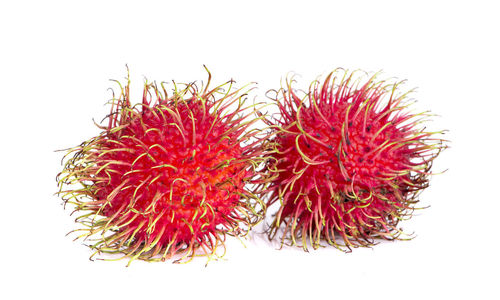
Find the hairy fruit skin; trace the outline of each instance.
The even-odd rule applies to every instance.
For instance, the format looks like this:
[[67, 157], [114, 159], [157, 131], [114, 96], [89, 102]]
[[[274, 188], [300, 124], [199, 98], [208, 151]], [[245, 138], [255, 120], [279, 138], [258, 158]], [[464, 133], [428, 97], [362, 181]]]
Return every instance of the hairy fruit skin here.
[[119, 253], [131, 259], [164, 260], [178, 254], [185, 254], [177, 261], [183, 261], [201, 253], [210, 257], [214, 255], [218, 246], [223, 245], [225, 235], [244, 236], [250, 228], [262, 219], [264, 205], [259, 198], [266, 181], [266, 175], [258, 169], [265, 159], [260, 132], [246, 130], [259, 119], [249, 119], [246, 110], [253, 107], [243, 107], [245, 94], [232, 88], [232, 81], [209, 90], [210, 77], [206, 87], [199, 90], [193, 83], [178, 91], [176, 84], [173, 95], [169, 98], [164, 88], [161, 92], [155, 84], [146, 84], [142, 103], [131, 107], [129, 96], [129, 83], [123, 88], [119, 99], [113, 99], [107, 126], [99, 128], [104, 129], [100, 135], [70, 150], [67, 155], [71, 155], [59, 176], [60, 194], [66, 203], [71, 203], [80, 214], [76, 220], [84, 226], [82, 237], [94, 242], [89, 246], [99, 253]]
[[396, 239], [402, 232], [396, 227], [399, 221], [412, 216], [419, 192], [428, 186], [428, 177], [433, 160], [444, 147], [441, 140], [418, 126], [426, 114], [412, 114], [407, 111], [406, 94], [398, 95], [399, 82], [392, 84], [370, 78], [365, 82], [353, 79], [354, 73], [336, 71], [328, 75], [322, 84], [317, 81], [312, 83], [309, 93], [302, 99], [292, 87], [293, 81], [288, 81], [286, 88], [279, 91], [276, 99], [280, 114], [278, 118], [266, 120], [276, 131], [275, 142], [276, 152], [273, 166], [278, 174], [269, 187], [271, 195], [267, 204], [271, 206], [277, 203], [279, 208], [269, 229], [270, 239], [274, 238], [278, 231], [282, 230], [282, 244], [288, 237], [292, 244], [300, 244], [306, 250], [309, 243], [314, 249], [320, 246], [322, 240], [338, 248], [347, 248], [374, 245], [374, 238]]

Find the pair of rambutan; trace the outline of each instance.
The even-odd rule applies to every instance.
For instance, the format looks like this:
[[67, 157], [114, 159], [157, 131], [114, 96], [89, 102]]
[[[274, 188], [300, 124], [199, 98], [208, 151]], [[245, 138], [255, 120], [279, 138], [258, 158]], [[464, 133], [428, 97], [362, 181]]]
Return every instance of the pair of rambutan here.
[[[199, 88], [193, 83], [180, 86], [174, 83], [173, 95], [168, 95], [163, 83], [159, 87], [154, 83], [145, 83], [142, 103], [131, 105], [128, 82], [121, 88], [120, 96], [111, 100], [111, 111], [101, 134], [67, 151], [64, 169], [58, 176], [59, 192], [65, 203], [73, 204], [78, 215], [76, 221], [83, 225], [81, 237], [88, 241], [96, 253], [118, 253], [130, 259], [159, 260], [176, 257], [176, 261], [186, 261], [196, 255], [216, 256], [218, 246], [223, 246], [226, 235], [243, 236], [265, 216], [266, 208], [276, 203], [279, 207], [268, 229], [270, 239], [282, 230], [282, 240], [317, 248], [323, 240], [337, 247], [370, 246], [377, 237], [396, 239], [402, 231], [396, 227], [399, 220], [412, 215], [419, 191], [428, 186], [428, 177], [432, 162], [443, 148], [442, 141], [418, 126], [426, 114], [411, 114], [406, 109], [405, 94], [397, 94], [398, 83], [392, 84], [370, 78], [365, 83], [354, 79], [354, 74], [338, 70], [329, 75], [321, 84], [316, 80], [304, 96], [299, 96], [289, 80], [286, 87], [279, 90], [274, 98], [279, 109], [278, 115], [267, 116], [259, 111], [265, 103], [246, 105], [246, 90], [233, 88], [233, 80], [210, 89], [210, 72], [207, 84]], [[260, 119], [269, 126], [263, 130], [256, 125]]]

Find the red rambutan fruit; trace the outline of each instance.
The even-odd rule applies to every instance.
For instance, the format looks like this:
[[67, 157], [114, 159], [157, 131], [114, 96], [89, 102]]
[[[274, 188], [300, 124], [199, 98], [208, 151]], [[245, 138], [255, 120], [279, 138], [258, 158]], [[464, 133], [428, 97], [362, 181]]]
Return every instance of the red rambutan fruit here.
[[302, 246], [306, 252], [308, 243], [315, 249], [322, 245], [321, 240], [340, 249], [350, 251], [352, 247], [375, 245], [375, 238], [400, 239], [403, 232], [397, 226], [399, 221], [411, 217], [418, 199], [419, 192], [427, 187], [432, 162], [445, 147], [442, 139], [435, 137], [439, 132], [427, 132], [420, 125], [432, 115], [426, 113], [413, 114], [407, 110], [410, 101], [406, 100], [409, 92], [402, 94], [397, 91], [402, 82], [392, 83], [377, 80], [374, 76], [366, 80], [346, 71], [336, 70], [328, 75], [323, 83], [314, 80], [306, 96], [301, 98], [293, 87], [294, 80], [287, 80], [287, 86], [278, 91], [275, 99], [279, 108], [279, 117], [266, 120], [268, 124], [276, 130], [273, 142], [276, 148], [273, 165], [278, 174], [269, 186], [270, 196], [267, 204], [268, 208], [278, 202], [279, 207], [269, 228], [269, 239], [274, 238], [278, 231], [282, 231], [281, 244], [288, 240], [290, 244]]
[[234, 89], [232, 80], [210, 90], [209, 86], [211, 77], [210, 72], [207, 84], [199, 89], [195, 83], [183, 85], [174, 84], [173, 95], [168, 96], [162, 82], [161, 89], [155, 84], [145, 84], [142, 103], [132, 106], [129, 97], [129, 79], [124, 87], [120, 83], [121, 95], [111, 101], [111, 112], [107, 117], [106, 126], [99, 126], [103, 131], [97, 136], [68, 151], [63, 171], [58, 176], [59, 192], [65, 203], [73, 204], [79, 215], [75, 220], [85, 227], [74, 231], [84, 231], [78, 238], [84, 238], [95, 251], [93, 255], [102, 253], [121, 254], [120, 258], [140, 259], [149, 261], [164, 260], [178, 254], [179, 258], [175, 261], [189, 261], [194, 255], [218, 256], [217, 247], [223, 246], [226, 234], [239, 237], [243, 236], [263, 217], [264, 205], [259, 197], [266, 184], [266, 173], [260, 170], [265, 161], [262, 130], [250, 129], [259, 118], [250, 119], [255, 105], [244, 106], [246, 96], [242, 89]]

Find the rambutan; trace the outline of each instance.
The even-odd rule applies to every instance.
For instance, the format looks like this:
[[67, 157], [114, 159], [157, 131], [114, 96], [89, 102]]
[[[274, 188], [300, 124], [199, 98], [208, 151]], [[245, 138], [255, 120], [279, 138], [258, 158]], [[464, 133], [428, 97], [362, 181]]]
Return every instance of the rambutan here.
[[418, 202], [418, 193], [427, 187], [432, 162], [445, 147], [442, 139], [436, 137], [440, 132], [428, 132], [420, 125], [432, 116], [427, 112], [415, 114], [407, 110], [412, 101], [407, 98], [409, 92], [399, 93], [402, 82], [377, 81], [376, 76], [365, 79], [343, 70], [336, 70], [328, 75], [324, 82], [314, 81], [305, 96], [301, 98], [293, 86], [294, 80], [287, 80], [286, 86], [278, 91], [275, 99], [280, 112], [277, 117], [267, 119], [267, 124], [276, 129], [273, 141], [276, 148], [273, 165], [278, 174], [269, 186], [270, 196], [267, 205], [271, 208], [276, 202], [279, 207], [269, 228], [269, 238], [274, 238], [278, 231], [282, 231], [281, 242], [301, 246], [307, 251], [308, 243], [315, 249], [322, 245], [322, 240], [340, 249], [350, 251], [352, 247], [374, 245], [377, 238], [402, 239], [402, 230], [397, 227], [399, 221], [410, 218]]
[[183, 85], [174, 84], [173, 95], [168, 96], [163, 82], [160, 89], [155, 83], [145, 83], [142, 103], [131, 106], [129, 93], [130, 79], [125, 86], [120, 85], [121, 93], [111, 101], [111, 112], [107, 117], [106, 126], [99, 126], [103, 131], [97, 136], [68, 151], [63, 171], [58, 176], [59, 192], [65, 203], [72, 204], [78, 214], [76, 221], [84, 226], [74, 231], [84, 231], [78, 238], [84, 238], [95, 251], [93, 255], [103, 253], [120, 254], [119, 258], [141, 259], [150, 261], [163, 260], [177, 256], [176, 261], [189, 261], [194, 255], [218, 256], [217, 246], [223, 246], [226, 234], [239, 237], [246, 235], [251, 227], [262, 219], [264, 208], [260, 195], [265, 187], [267, 174], [260, 169], [266, 158], [262, 146], [265, 142], [262, 131], [251, 128], [259, 118], [250, 118], [256, 105], [245, 106], [246, 94], [242, 89], [234, 89], [232, 80], [213, 89], [209, 88], [211, 76], [209, 72], [208, 82], [199, 89], [195, 83]]

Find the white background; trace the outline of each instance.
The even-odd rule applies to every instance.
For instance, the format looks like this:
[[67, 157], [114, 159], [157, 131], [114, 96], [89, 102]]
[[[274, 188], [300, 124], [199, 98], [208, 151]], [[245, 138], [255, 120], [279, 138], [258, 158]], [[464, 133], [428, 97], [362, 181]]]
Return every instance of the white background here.
[[[1, 153], [0, 274], [0, 299], [46, 298], [51, 299], [230, 299], [421, 299], [425, 297], [498, 299], [498, 229], [499, 197], [498, 126], [499, 96], [498, 81], [500, 72], [498, 34], [500, 23], [495, 1], [407, 1], [253, 1], [115, 1], [2, 1], [0, 5], [0, 133]], [[422, 205], [432, 205], [402, 226], [408, 231], [415, 231], [418, 235], [413, 241], [381, 243], [372, 249], [357, 249], [348, 255], [331, 248], [306, 253], [294, 248], [277, 249], [256, 232], [243, 246], [239, 241], [228, 240], [226, 257], [205, 267], [205, 258], [197, 259], [187, 265], [135, 262], [127, 269], [124, 262], [90, 262], [90, 250], [64, 235], [76, 226], [54, 193], [56, 189], [55, 175], [60, 171], [61, 154], [53, 151], [75, 145], [97, 133], [91, 119], [100, 120], [109, 108], [102, 105], [110, 98], [111, 79], [124, 79], [126, 63], [130, 68], [134, 97], [140, 97], [143, 79], [187, 81], [206, 79], [203, 63], [210, 68], [217, 83], [233, 78], [239, 83], [259, 81], [259, 89], [254, 96], [263, 95], [267, 89], [279, 87], [280, 79], [290, 71], [301, 74], [304, 86], [317, 76], [338, 67], [375, 71], [384, 70], [384, 75], [408, 80], [408, 87], [418, 87], [416, 110], [430, 110], [440, 115], [430, 126], [436, 129], [447, 129], [451, 147], [436, 160], [435, 171], [450, 169], [446, 173], [432, 178], [431, 187], [422, 194]]]

